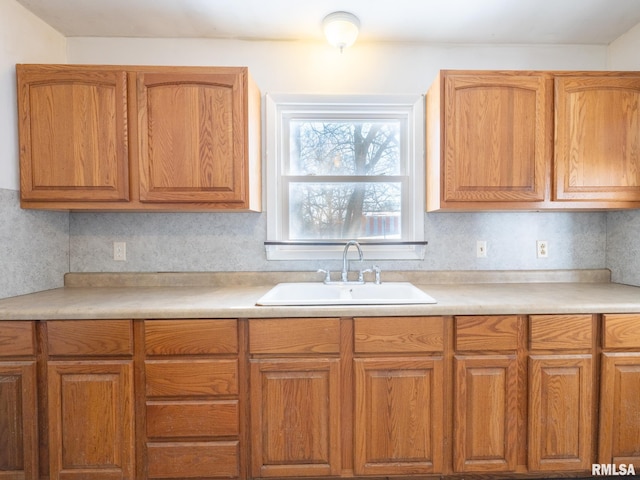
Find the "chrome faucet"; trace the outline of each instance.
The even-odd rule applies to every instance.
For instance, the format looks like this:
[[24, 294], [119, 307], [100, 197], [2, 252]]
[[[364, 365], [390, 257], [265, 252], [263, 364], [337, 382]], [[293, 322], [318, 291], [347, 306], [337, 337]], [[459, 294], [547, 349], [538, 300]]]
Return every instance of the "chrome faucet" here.
[[[341, 278], [342, 282], [347, 282], [348, 280], [349, 265], [347, 256], [348, 254], [349, 247], [353, 245], [357, 248], [358, 253], [359, 257], [359, 261], [363, 261], [363, 253], [359, 243], [355, 240], [351, 240], [346, 243], [343, 252], [343, 266], [341, 274]], [[359, 281], [364, 281], [359, 279]]]

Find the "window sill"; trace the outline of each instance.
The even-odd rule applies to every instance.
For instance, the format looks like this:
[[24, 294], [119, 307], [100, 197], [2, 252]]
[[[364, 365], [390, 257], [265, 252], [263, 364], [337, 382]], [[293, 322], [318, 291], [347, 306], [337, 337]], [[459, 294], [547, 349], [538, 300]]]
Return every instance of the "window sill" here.
[[[265, 246], [267, 260], [333, 260], [341, 258], [346, 242], [272, 242], [266, 241]], [[370, 260], [424, 260], [427, 241], [419, 242], [386, 242], [382, 243], [368, 242], [360, 243], [365, 259]]]

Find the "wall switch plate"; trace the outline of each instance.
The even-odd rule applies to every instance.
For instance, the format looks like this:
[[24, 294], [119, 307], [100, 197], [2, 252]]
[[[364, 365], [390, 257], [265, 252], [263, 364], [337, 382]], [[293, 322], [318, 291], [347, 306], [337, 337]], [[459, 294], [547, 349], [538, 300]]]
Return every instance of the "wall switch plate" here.
[[548, 256], [548, 242], [545, 240], [538, 240], [536, 243], [536, 254], [537, 258], [547, 258]]
[[126, 261], [126, 242], [114, 242], [113, 245], [113, 260], [116, 261]]
[[482, 240], [478, 240], [476, 244], [476, 254], [477, 258], [486, 258], [487, 256], [487, 242]]

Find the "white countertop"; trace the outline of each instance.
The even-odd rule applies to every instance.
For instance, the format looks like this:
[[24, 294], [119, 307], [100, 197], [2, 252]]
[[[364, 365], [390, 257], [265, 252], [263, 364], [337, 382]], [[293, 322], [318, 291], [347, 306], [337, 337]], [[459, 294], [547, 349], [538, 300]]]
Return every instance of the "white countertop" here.
[[[409, 305], [340, 306], [255, 306], [256, 301], [276, 283], [273, 279], [263, 284], [243, 284], [247, 276], [241, 276], [234, 282], [225, 282], [225, 287], [216, 282], [212, 285], [201, 285], [199, 281], [181, 281], [179, 286], [165, 285], [166, 281], [142, 282], [123, 281], [120, 276], [112, 275], [108, 281], [79, 281], [75, 278], [67, 282], [66, 287], [0, 300], [0, 320], [94, 319], [125, 318], [254, 318], [332, 316], [381, 316], [531, 314], [640, 313], [640, 287], [598, 281], [601, 277], [597, 275], [589, 281], [541, 281], [539, 277], [531, 281], [518, 281], [519, 277], [507, 276], [508, 282], [461, 283], [448, 279], [446, 283], [422, 283], [419, 277], [408, 279], [437, 300], [437, 304]], [[188, 280], [194, 277], [184, 274]]]

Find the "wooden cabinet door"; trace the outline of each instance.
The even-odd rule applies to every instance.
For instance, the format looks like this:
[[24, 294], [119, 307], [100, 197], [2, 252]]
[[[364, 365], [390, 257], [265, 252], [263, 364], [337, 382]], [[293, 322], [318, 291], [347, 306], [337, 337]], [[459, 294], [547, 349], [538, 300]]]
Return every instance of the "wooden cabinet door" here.
[[21, 197], [22, 201], [49, 201], [54, 202], [77, 201], [98, 201], [115, 202], [129, 200], [128, 163], [127, 104], [127, 72], [117, 69], [88, 69], [51, 65], [17, 65], [18, 88]]
[[640, 469], [640, 423], [638, 419], [638, 412], [640, 408], [640, 353], [603, 353], [601, 367], [600, 418], [598, 463], [633, 464], [636, 470]]
[[454, 423], [454, 469], [458, 472], [485, 472], [514, 471], [517, 461], [517, 401], [518, 397], [517, 358], [515, 354], [495, 355], [483, 355], [455, 356], [454, 361], [455, 378]]
[[251, 361], [251, 416], [252, 438], [252, 476], [257, 477], [292, 477], [338, 475], [340, 471], [340, 363], [338, 358], [301, 358], [297, 359], [256, 359]]
[[548, 170], [550, 164], [552, 143], [551, 114], [552, 89], [549, 77], [543, 74], [462, 73], [444, 74], [444, 103], [442, 176], [443, 202], [480, 202], [475, 208], [482, 208], [483, 203], [537, 202], [545, 199]]
[[359, 475], [382, 475], [438, 473], [442, 471], [443, 455], [443, 358], [414, 358], [355, 358], [355, 473]]
[[555, 80], [556, 107], [555, 112], [556, 134], [554, 200], [605, 201], [640, 201], [640, 75], [627, 75], [604, 74], [596, 76], [578, 75], [558, 76]]
[[247, 189], [245, 95], [246, 76], [240, 68], [226, 73], [146, 72], [137, 74], [138, 142], [140, 186], [140, 198], [141, 202], [242, 203], [246, 200]]
[[36, 370], [35, 361], [9, 361], [0, 363], [0, 480], [38, 480], [38, 456]]
[[532, 355], [529, 359], [529, 429], [528, 452], [529, 469], [535, 471], [589, 470], [593, 462], [592, 455], [593, 386], [592, 359], [590, 354], [580, 355], [559, 354], [555, 355]]
[[49, 361], [48, 366], [48, 393], [50, 449], [50, 479], [55, 480], [76, 480], [90, 478], [94, 480], [134, 479], [133, 379], [133, 366], [131, 361], [106, 360], [102, 361]]

